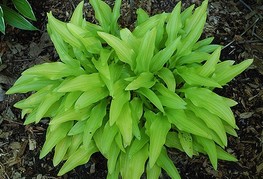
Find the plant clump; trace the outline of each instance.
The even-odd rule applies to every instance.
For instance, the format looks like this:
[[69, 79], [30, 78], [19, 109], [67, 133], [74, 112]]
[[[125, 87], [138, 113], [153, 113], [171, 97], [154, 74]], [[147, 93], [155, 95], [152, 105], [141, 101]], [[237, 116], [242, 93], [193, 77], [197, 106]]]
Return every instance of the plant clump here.
[[227, 145], [227, 134], [237, 136], [235, 129], [238, 129], [230, 107], [237, 105], [235, 101], [221, 96], [212, 91], [216, 88], [221, 88], [243, 71], [252, 63], [251, 58], [235, 65], [233, 60], [220, 61], [221, 46], [212, 44], [213, 37], [200, 40], [206, 20], [208, 0], [203, 1], [202, 5], [194, 10], [194, 5], [182, 11], [180, 1], [175, 7], [171, 13], [158, 14], [151, 17], [142, 9], [137, 10], [136, 28], [132, 31], [126, 28], [120, 28], [117, 22], [120, 15], [121, 0], [116, 0], [113, 10], [102, 0], [89, 0], [93, 7], [98, 24], [93, 24], [83, 19], [83, 1], [78, 5], [68, 23], [57, 20], [52, 14], [48, 12], [48, 32], [54, 44], [61, 61], [41, 64], [26, 70], [7, 93], [25, 93], [33, 91], [32, 95], [25, 99], [16, 103], [14, 107], [22, 109], [22, 117], [26, 116], [25, 124], [38, 123], [43, 118], [50, 119], [45, 142], [40, 154], [40, 158], [44, 158], [53, 148], [55, 152], [53, 162], [56, 167], [60, 162], [66, 161], [57, 175], [62, 175], [78, 166], [87, 163], [93, 153], [100, 152], [107, 159], [108, 173], [107, 178], [118, 178], [120, 174], [125, 179], [139, 179], [145, 171], [148, 179], [158, 178], [163, 168], [171, 178], [180, 178], [179, 172], [167, 154], [167, 149], [174, 148], [186, 153], [190, 158], [200, 153], [207, 154], [213, 167], [217, 169], [217, 159], [236, 161], [235, 157], [223, 150]]

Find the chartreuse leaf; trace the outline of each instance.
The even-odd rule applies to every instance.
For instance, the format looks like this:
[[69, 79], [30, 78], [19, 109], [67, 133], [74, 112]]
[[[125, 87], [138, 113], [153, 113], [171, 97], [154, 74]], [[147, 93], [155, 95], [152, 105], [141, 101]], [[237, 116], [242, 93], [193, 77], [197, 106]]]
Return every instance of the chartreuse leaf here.
[[123, 106], [120, 114], [117, 120], [116, 121], [116, 125], [118, 126], [119, 130], [122, 135], [124, 144], [124, 147], [129, 146], [131, 142], [133, 137], [132, 130], [132, 118], [131, 111], [130, 107], [129, 102], [126, 102]]
[[108, 179], [118, 179], [119, 178], [120, 170], [120, 160], [119, 159], [115, 162], [117, 162], [115, 168], [115, 170], [110, 174], [108, 171], [107, 178]]
[[53, 62], [51, 63], [44, 63], [39, 65], [35, 65], [35, 66], [28, 69], [21, 74], [24, 75], [36, 75], [41, 77], [41, 76], [49, 79], [54, 80], [69, 76], [73, 75], [74, 76], [78, 76], [84, 74], [84, 73], [83, 69], [79, 68], [73, 68], [61, 62]]
[[166, 136], [171, 127], [171, 125], [167, 118], [161, 115], [161, 114], [157, 114], [159, 115], [156, 115], [150, 127], [149, 136], [150, 140], [149, 153], [149, 166], [152, 168], [159, 156], [163, 146], [165, 144]]
[[126, 151], [123, 145], [123, 141], [122, 136], [120, 132], [119, 131], [115, 137], [115, 141], [118, 147], [121, 151], [125, 153]]
[[56, 166], [61, 162], [66, 154], [66, 153], [68, 149], [71, 144], [71, 141], [72, 137], [69, 137], [67, 136], [63, 139], [56, 145], [55, 150], [54, 156], [53, 159], [53, 165]]
[[195, 139], [199, 144], [201, 144], [208, 155], [214, 169], [217, 170], [217, 153], [216, 146], [213, 140], [205, 138], [198, 136], [196, 136]]
[[113, 142], [116, 135], [119, 131], [119, 130], [116, 124], [115, 124], [111, 126], [110, 127], [109, 122], [107, 122], [104, 127], [103, 130], [103, 131], [101, 135], [93, 136], [99, 138], [100, 138], [102, 143], [100, 150], [102, 153], [103, 154], [109, 153], [108, 152], [112, 143]]
[[148, 31], [153, 29], [153, 28], [157, 26], [160, 21], [160, 20], [167, 18], [168, 14], [162, 13], [164, 14], [158, 14], [149, 18], [148, 20], [135, 27], [134, 32], [133, 30], [133, 35], [135, 35], [137, 37], [144, 37], [144, 36]]
[[135, 97], [135, 99], [134, 97], [130, 103], [130, 106], [132, 118], [133, 121], [132, 122], [133, 129], [132, 129], [134, 137], [135, 136], [139, 141], [141, 138], [141, 134], [139, 124], [141, 118], [143, 113], [143, 103], [140, 99]]
[[155, 166], [149, 167], [149, 163], [148, 161], [146, 170], [147, 178], [148, 179], [159, 179], [161, 172], [161, 167], [160, 167], [156, 164], [153, 165]]
[[104, 100], [99, 103], [99, 104], [92, 108], [91, 113], [90, 111], [90, 116], [86, 122], [83, 133], [83, 144], [85, 148], [89, 148], [89, 145], [92, 140], [92, 138], [96, 130], [100, 127], [101, 127], [102, 123], [103, 120], [106, 114], [106, 110], [107, 102], [108, 101]]
[[181, 39], [181, 37], [178, 37], [177, 39], [172, 42], [165, 48], [161, 50], [155, 55], [154, 56], [152, 60], [150, 69], [154, 72], [157, 71], [161, 70], [165, 63], [169, 61], [172, 56], [177, 48], [179, 43]]
[[184, 64], [187, 64], [200, 63], [208, 59], [209, 59], [210, 55], [210, 54], [203, 52], [191, 52], [190, 54], [183, 56], [177, 59], [176, 60], [176, 65], [180, 66]]
[[[31, 76], [28, 79], [27, 76], [28, 75], [22, 75], [18, 80], [6, 93], [6, 94], [21, 93], [26, 93], [30, 91], [37, 91], [42, 89], [46, 87], [47, 87], [46, 90], [48, 90], [52, 88], [53, 87], [57, 87], [60, 83], [60, 81], [58, 80], [55, 81], [46, 79], [47, 78]], [[26, 78], [22, 78], [25, 76]], [[27, 80], [24, 80], [25, 79]]]
[[187, 20], [192, 16], [192, 12], [195, 6], [195, 4], [194, 4], [190, 6], [184, 10], [181, 14], [181, 20], [183, 24], [184, 26], [186, 22], [186, 20]]
[[127, 179], [131, 178], [134, 179], [140, 179], [142, 174], [143, 174], [145, 166], [145, 163], [148, 157], [148, 144], [146, 144], [142, 149], [130, 157], [127, 154], [121, 153], [120, 164], [122, 166], [120, 170], [122, 178]]
[[[219, 84], [224, 85], [230, 81], [236, 76], [242, 72], [252, 64], [253, 60], [254, 59], [248, 59], [236, 65], [231, 66], [231, 60], [230, 63], [226, 62], [224, 66], [221, 68], [216, 68], [215, 72], [212, 78], [219, 83]], [[220, 63], [216, 66], [221, 66]]]
[[145, 88], [141, 88], [136, 91], [140, 94], [141, 94], [150, 100], [161, 112], [165, 112], [164, 111], [162, 104], [160, 100], [157, 96], [152, 90]]
[[5, 23], [6, 23], [14, 27], [25, 30], [39, 30], [34, 26], [27, 20], [21, 15], [15, 11], [8, 7], [4, 5], [1, 5], [2, 10], [4, 15], [4, 19]]
[[171, 178], [175, 179], [179, 179], [181, 178], [178, 171], [174, 165], [171, 159], [168, 157], [167, 152], [164, 147], [163, 147], [161, 151], [160, 155], [157, 160], [157, 165], [166, 171]]
[[179, 132], [178, 135], [179, 140], [183, 149], [187, 155], [191, 158], [192, 158], [193, 154], [193, 145], [192, 138], [191, 134], [184, 132]]
[[194, 112], [196, 116], [203, 120], [209, 128], [210, 128], [215, 131], [220, 138], [224, 145], [226, 146], [227, 144], [227, 138], [225, 129], [223, 124], [220, 118], [217, 116], [211, 113], [205, 109], [203, 108], [197, 107], [190, 102], [187, 103], [187, 108]]
[[171, 70], [167, 68], [163, 67], [160, 71], [158, 71], [157, 75], [164, 81], [167, 87], [170, 91], [175, 92], [176, 86], [176, 81], [174, 76]]
[[97, 152], [98, 150], [94, 142], [93, 141], [90, 145], [90, 146], [87, 150], [84, 146], [80, 146], [78, 150], [71, 155], [64, 164], [60, 170], [58, 174], [58, 176], [61, 176], [71, 170], [80, 165], [87, 163], [89, 161], [90, 157], [93, 153]]
[[109, 124], [112, 125], [114, 124], [120, 115], [123, 107], [125, 103], [129, 101], [130, 99], [130, 92], [122, 91], [117, 95], [119, 96], [114, 97], [111, 102], [109, 114]]
[[143, 38], [139, 48], [140, 48], [140, 50], [136, 58], [136, 65], [135, 72], [139, 73], [144, 72], [149, 72], [150, 70], [150, 66], [152, 59], [152, 58], [154, 54], [155, 47], [156, 31], [157, 31], [156, 28], [153, 28], [153, 29], [147, 32]]
[[61, 98], [64, 94], [65, 93], [60, 93], [52, 92], [54, 93], [50, 93], [46, 95], [44, 100], [40, 103], [36, 112], [35, 121], [37, 123], [41, 120], [52, 105]]
[[35, 21], [36, 21], [36, 18], [30, 4], [27, 0], [12, 0], [13, 3], [15, 7], [23, 16]]
[[208, 4], [208, 0], [204, 0], [202, 4], [202, 5], [195, 9], [195, 10], [192, 16], [186, 21], [184, 29], [186, 33], [187, 34], [194, 30], [198, 25], [204, 16], [207, 16], [205, 15], [206, 13]]
[[[234, 128], [225, 122], [223, 120], [223, 124], [226, 132], [227, 133], [233, 136], [238, 137], [237, 133]], [[237, 130], [237, 127], [236, 128]]]
[[223, 47], [220, 45], [210, 44], [212, 45], [207, 45], [199, 48], [194, 51], [196, 52], [211, 53], [215, 51], [217, 49]]
[[110, 26], [112, 21], [111, 16], [112, 18], [112, 13], [111, 9], [106, 3], [101, 0], [91, 0], [89, 1], [93, 8], [95, 12], [95, 17], [99, 22], [99, 23], [105, 32], [109, 32], [110, 30]]
[[[188, 19], [189, 25], [186, 25], [185, 29], [186, 33], [185, 32], [186, 36], [181, 42], [182, 42], [177, 54], [178, 55], [180, 56], [189, 53], [190, 50], [198, 40], [200, 37], [203, 31], [203, 28], [205, 24], [206, 18], [206, 12], [207, 0], [206, 0], [206, 6], [204, 6], [205, 4], [203, 2], [202, 11], [197, 11], [196, 9], [195, 13], [199, 13], [198, 16], [193, 17], [192, 15], [193, 19], [189, 20]], [[193, 21], [197, 21], [192, 23], [196, 24], [193, 27], [191, 23]], [[186, 27], [188, 26], [191, 26], [191, 28]], [[201, 8], [200, 6], [199, 8]]]
[[71, 17], [70, 22], [75, 25], [80, 26], [82, 25], [83, 17], [83, 11], [84, 1], [81, 1], [77, 6], [73, 12], [72, 16]]
[[213, 53], [212, 53], [210, 57], [206, 62], [201, 68], [199, 74], [202, 76], [207, 77], [211, 75], [215, 70], [216, 64], [218, 63], [220, 56], [221, 48], [216, 49]]
[[168, 37], [166, 43], [166, 45], [168, 45], [175, 41], [177, 39], [178, 33], [182, 26], [181, 17], [180, 15], [181, 11], [181, 2], [178, 2], [174, 9], [173, 10], [168, 18], [168, 23], [167, 21], [166, 29]]
[[53, 90], [52, 86], [50, 85], [48, 86], [47, 86], [38, 91], [27, 98], [28, 99], [22, 100], [14, 104], [14, 107], [22, 109], [27, 108], [31, 108], [36, 106], [37, 105], [41, 103], [41, 102], [49, 92], [49, 91]]
[[127, 44], [123, 41], [116, 37], [110, 34], [104, 33], [106, 32], [98, 32], [99, 36], [109, 44], [115, 51], [119, 58], [122, 62], [127, 63], [128, 63], [132, 68], [134, 64], [133, 60], [135, 55], [133, 50], [129, 48]]
[[234, 161], [234, 162], [238, 161], [234, 156], [228, 153], [221, 148], [222, 147], [216, 146], [217, 155], [218, 159], [229, 161]]
[[73, 136], [81, 133], [84, 131], [85, 125], [87, 120], [83, 120], [81, 121], [77, 121], [71, 129], [68, 134], [69, 136]]
[[160, 97], [158, 94], [158, 96], [161, 101], [163, 105], [163, 106], [167, 106], [176, 109], [185, 109], [186, 102], [179, 96], [175, 93], [169, 90], [163, 85], [159, 83], [155, 85], [155, 89], [162, 95]]
[[222, 141], [215, 131], [211, 130], [213, 129], [208, 128], [206, 124], [203, 120], [199, 118], [192, 112], [187, 110], [186, 113], [187, 117], [192, 120], [190, 121], [200, 128], [202, 128], [206, 133], [210, 134], [211, 137], [206, 137], [210, 139], [211, 139], [216, 142], [216, 143], [222, 147], [225, 147], [225, 143], [226, 145], [227, 141]]
[[130, 30], [126, 28], [122, 29], [120, 31], [120, 36], [121, 38], [127, 45], [129, 47], [137, 54], [138, 54], [140, 50], [139, 46], [140, 48], [140, 44], [142, 40], [134, 36]]
[[202, 107], [206, 109], [213, 114], [217, 115], [219, 117], [225, 121], [230, 125], [233, 127], [235, 127], [235, 121], [234, 116], [231, 110], [227, 104], [225, 102], [222, 97], [214, 93], [208, 89], [204, 88], [189, 88], [184, 90], [185, 92], [186, 98], [190, 99], [193, 104], [198, 107]]
[[186, 82], [187, 83], [193, 86], [196, 85], [201, 86], [201, 85], [209, 87], [216, 87], [221, 88], [221, 85], [219, 84], [214, 80], [210, 78], [206, 77], [204, 77], [198, 74], [198, 70], [197, 69], [192, 67], [193, 68], [187, 68], [189, 67], [182, 66], [177, 69], [177, 72]]
[[193, 50], [199, 49], [201, 47], [209, 45], [214, 39], [214, 37], [210, 37], [199, 41], [196, 43], [195, 44], [193, 47]]
[[67, 23], [67, 27], [70, 32], [73, 35], [80, 41], [81, 41], [83, 45], [84, 45], [86, 50], [91, 53], [98, 54], [99, 54], [101, 49], [102, 49], [102, 46], [100, 41], [97, 37], [93, 37], [93, 35], [89, 32], [84, 30], [80, 27], [76, 25], [71, 23]]
[[136, 139], [135, 138], [130, 146], [129, 151], [128, 155], [129, 153], [129, 157], [133, 157], [131, 156], [133, 155], [139, 151], [149, 142], [149, 137], [144, 133], [146, 132], [142, 132], [142, 136], [140, 140]]
[[174, 132], [168, 132], [167, 137], [166, 135], [166, 140], [165, 145], [170, 148], [175, 148], [181, 150], [179, 151], [184, 151], [184, 149], [183, 149], [179, 139], [178, 133]]
[[135, 90], [141, 88], [150, 88], [155, 84], [154, 75], [152, 73], [148, 72], [142, 72], [144, 73], [140, 73], [140, 75], [130, 83], [129, 84], [125, 89], [126, 90]]
[[57, 91], [60, 92], [83, 91], [90, 90], [96, 88], [103, 87], [104, 85], [104, 84], [100, 77], [99, 73], [94, 73], [90, 74], [84, 74], [76, 77], [70, 80], [63, 82], [59, 87]]
[[121, 0], [117, 0], [114, 2], [114, 6], [112, 11], [111, 22], [111, 33], [113, 34], [117, 34], [118, 32], [118, 20], [120, 16], [120, 12], [121, 4], [122, 1]]
[[83, 92], [79, 91], [75, 91], [73, 92], [67, 93], [67, 97], [66, 95], [64, 99], [65, 100], [64, 104], [64, 108], [65, 110], [69, 110], [72, 106], [73, 107], [78, 98], [80, 97]]
[[50, 28], [60, 35], [63, 40], [73, 46], [77, 48], [82, 49], [84, 48], [83, 44], [71, 34], [67, 27], [66, 23], [60, 21], [55, 18], [52, 14], [53, 13], [49, 13], [47, 14], [48, 18], [48, 24]]
[[202, 136], [207, 138], [211, 138], [212, 137], [201, 128], [199, 127], [190, 120], [187, 117], [184, 111], [184, 110], [177, 109], [165, 108], [165, 111], [169, 121], [170, 122], [176, 126], [179, 130], [187, 132], [195, 135]]
[[48, 129], [45, 142], [40, 153], [40, 159], [44, 157], [51, 151], [53, 147], [59, 143], [67, 134], [68, 132], [71, 128], [73, 124], [72, 121], [68, 121], [70, 122], [66, 122], [52, 127], [55, 129], [51, 130], [51, 126], [48, 127]]
[[79, 147], [82, 143], [83, 141], [83, 137], [81, 132], [80, 134], [74, 135], [72, 137], [71, 144], [68, 149], [66, 154], [65, 159], [66, 159], [74, 153]]
[[61, 39], [60, 35], [56, 32], [51, 30], [49, 26], [49, 24], [47, 24], [47, 29], [50, 37], [60, 58], [60, 60], [66, 64], [75, 68], [81, 67], [80, 66], [80, 62], [75, 59], [70, 55], [68, 54], [69, 52], [67, 44], [63, 39]]
[[108, 90], [105, 88], [93, 88], [95, 89], [86, 90], [78, 99], [75, 104], [75, 109], [82, 109], [91, 105], [103, 99], [108, 96]]
[[118, 158], [120, 153], [120, 149], [116, 144], [114, 141], [113, 143], [112, 143], [107, 156], [107, 162], [108, 172], [109, 174], [113, 174], [116, 168]]
[[77, 109], [72, 108], [66, 111], [63, 111], [55, 116], [50, 122], [50, 125], [55, 124], [59, 124], [65, 122], [76, 120], [79, 121], [87, 119], [89, 117], [91, 109], [90, 105], [89, 107], [84, 108], [80, 110], [75, 110]]
[[137, 26], [141, 24], [149, 19], [149, 15], [146, 13], [148, 12], [146, 12], [141, 8], [140, 8], [136, 10], [137, 18], [136, 22], [136, 26]]
[[113, 79], [112, 79], [108, 63], [108, 60], [111, 54], [111, 52], [107, 50], [101, 50], [100, 54], [101, 56], [99, 60], [92, 59], [92, 61], [95, 67], [99, 72], [101, 78], [103, 82], [104, 82], [108, 89], [111, 97], [112, 95], [113, 97]]

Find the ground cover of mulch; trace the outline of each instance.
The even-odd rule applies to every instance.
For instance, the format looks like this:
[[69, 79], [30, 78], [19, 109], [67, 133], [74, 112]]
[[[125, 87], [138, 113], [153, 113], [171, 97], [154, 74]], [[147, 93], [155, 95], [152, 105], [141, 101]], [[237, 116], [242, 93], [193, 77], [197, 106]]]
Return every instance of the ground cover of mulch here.
[[[201, 155], [191, 159], [176, 150], [169, 150], [170, 155], [181, 174], [182, 178], [256, 178], [263, 178], [263, 134], [262, 130], [263, 126], [263, 2], [259, 0], [223, 0], [219, 1], [211, 0], [209, 6], [209, 13], [205, 30], [203, 37], [214, 36], [214, 42], [224, 46], [220, 59], [232, 59], [238, 62], [248, 58], [254, 58], [254, 64], [247, 70], [222, 89], [216, 90], [219, 94], [236, 100], [239, 104], [233, 108], [239, 129], [237, 138], [229, 136], [227, 151], [235, 155], [239, 161], [235, 163], [219, 161], [218, 170], [214, 171], [207, 157]], [[0, 179], [7, 179], [34, 178], [39, 179], [56, 178], [101, 179], [107, 177], [106, 160], [99, 154], [95, 154], [88, 163], [75, 169], [61, 177], [55, 176], [61, 166], [53, 167], [52, 162], [52, 153], [40, 160], [38, 156], [45, 139], [45, 131], [47, 127], [48, 119], [36, 125], [23, 126], [23, 121], [20, 117], [20, 111], [12, 107], [14, 103], [26, 97], [26, 95], [4, 95], [5, 91], [11, 87], [14, 82], [24, 70], [36, 64], [59, 60], [46, 31], [46, 12], [53, 11], [53, 15], [62, 20], [68, 20], [77, 4], [78, 0], [60, 1], [56, 0], [36, 1], [31, 1], [38, 20], [35, 24], [40, 30], [32, 32], [18, 30], [8, 27], [5, 35], [0, 35], [0, 55], [1, 59], [0, 68]], [[124, 26], [132, 28], [135, 20], [135, 9], [142, 7], [151, 14], [163, 12], [171, 12], [178, 0], [154, 0], [150, 1], [144, 0], [135, 0], [132, 9], [127, 1], [123, 1], [120, 23]], [[94, 23], [94, 17], [89, 4], [85, 4], [85, 17]], [[185, 8], [192, 3], [200, 5], [202, 0], [187, 0], [182, 2]], [[113, 4], [113, 0], [108, 0], [108, 4]], [[165, 174], [161, 178], [167, 178]]]

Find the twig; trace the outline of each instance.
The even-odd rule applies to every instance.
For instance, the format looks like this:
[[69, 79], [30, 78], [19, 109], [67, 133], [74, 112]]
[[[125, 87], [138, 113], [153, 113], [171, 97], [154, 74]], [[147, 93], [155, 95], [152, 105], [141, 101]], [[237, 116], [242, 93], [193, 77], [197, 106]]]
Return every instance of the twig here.
[[238, 0], [251, 11], [253, 11], [251, 7], [242, 0]]
[[[253, 27], [254, 27], [254, 25], [258, 22], [259, 18], [257, 18], [254, 23], [247, 28], [242, 34], [240, 34], [241, 37], [249, 30]], [[233, 40], [223, 47], [222, 49], [225, 49], [226, 48], [236, 41], [235, 39]]]

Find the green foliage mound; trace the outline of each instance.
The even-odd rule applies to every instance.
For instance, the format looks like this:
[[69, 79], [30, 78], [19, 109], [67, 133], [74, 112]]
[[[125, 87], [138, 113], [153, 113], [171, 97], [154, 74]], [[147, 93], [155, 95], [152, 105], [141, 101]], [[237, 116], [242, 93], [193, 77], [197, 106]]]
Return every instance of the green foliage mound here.
[[100, 0], [89, 0], [93, 7], [98, 24], [93, 24], [83, 19], [83, 1], [78, 5], [69, 23], [62, 22], [53, 17], [52, 13], [48, 13], [48, 31], [58, 53], [61, 61], [37, 65], [23, 72], [21, 76], [7, 93], [25, 93], [33, 91], [31, 96], [15, 104], [15, 107], [22, 109], [22, 117], [26, 116], [25, 124], [37, 123], [43, 118], [50, 118], [45, 143], [40, 154], [40, 158], [44, 157], [54, 148], [55, 152], [53, 162], [56, 167], [62, 160], [66, 160], [58, 175], [62, 175], [79, 165], [85, 164], [93, 153], [100, 152], [107, 159], [108, 171], [108, 178], [116, 178], [120, 175], [125, 179], [139, 179], [145, 170], [149, 179], [157, 179], [161, 173], [161, 169], [165, 170], [171, 178], [180, 178], [179, 173], [167, 153], [167, 149], [174, 148], [186, 153], [190, 158], [200, 153], [207, 154], [214, 168], [217, 169], [217, 159], [236, 161], [234, 157], [223, 150], [227, 145], [227, 134], [236, 136], [236, 126], [234, 116], [230, 108], [237, 104], [233, 100], [223, 97], [213, 92], [214, 88], [221, 88], [250, 65], [253, 60], [247, 60], [235, 65], [232, 60], [220, 61], [221, 46], [212, 44], [213, 38], [200, 39], [206, 20], [208, 0], [204, 1], [200, 7], [191, 6], [183, 11], [179, 2], [172, 12], [155, 15], [151, 17], [142, 9], [138, 9], [135, 29], [131, 31], [126, 28], [121, 29], [117, 22], [120, 15], [121, 0], [116, 0], [113, 10], [104, 2]]

